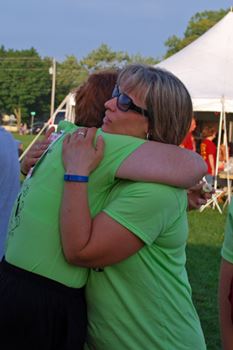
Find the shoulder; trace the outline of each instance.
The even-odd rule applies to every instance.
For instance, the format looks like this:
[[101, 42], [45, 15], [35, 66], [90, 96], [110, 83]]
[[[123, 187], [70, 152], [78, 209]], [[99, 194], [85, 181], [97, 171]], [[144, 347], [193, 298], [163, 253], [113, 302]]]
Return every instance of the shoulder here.
[[13, 151], [17, 151], [18, 147], [18, 143], [10, 133], [3, 128], [0, 127], [0, 154], [5, 154], [9, 155], [9, 153]]
[[75, 124], [65, 120], [61, 121], [60, 121], [58, 125], [58, 132], [62, 131], [67, 132], [73, 131], [77, 130], [78, 127]]
[[187, 194], [185, 190], [166, 185], [154, 183], [139, 182], [125, 181], [120, 181], [114, 188], [112, 191], [112, 197], [116, 198], [120, 198], [124, 197], [129, 198], [130, 202], [139, 203], [139, 205], [144, 205], [151, 210], [164, 208], [173, 210], [187, 205]]
[[169, 186], [152, 183], [142, 183], [126, 181], [120, 181], [111, 192], [104, 209], [105, 213], [121, 224], [126, 227], [132, 232], [138, 236], [145, 242], [149, 244], [153, 243], [155, 239], [174, 223], [178, 221], [181, 222], [187, 216], [186, 212], [187, 204], [187, 197], [184, 190], [180, 190]]
[[100, 129], [97, 130], [97, 136], [101, 135], [103, 137], [105, 145], [104, 152], [104, 158], [100, 165], [101, 167], [105, 166], [109, 166], [114, 167], [114, 177], [116, 171], [125, 159], [139, 147], [147, 141], [145, 140], [128, 136], [105, 133]]
[[1, 143], [5, 141], [9, 141], [13, 142], [14, 140], [14, 139], [11, 133], [5, 130], [4, 128], [0, 127], [0, 141]]
[[121, 148], [128, 145], [140, 145], [146, 142], [146, 140], [130, 136], [126, 135], [114, 134], [103, 132], [99, 127], [97, 134], [98, 135], [102, 135], [106, 144], [113, 147], [116, 146], [119, 148]]

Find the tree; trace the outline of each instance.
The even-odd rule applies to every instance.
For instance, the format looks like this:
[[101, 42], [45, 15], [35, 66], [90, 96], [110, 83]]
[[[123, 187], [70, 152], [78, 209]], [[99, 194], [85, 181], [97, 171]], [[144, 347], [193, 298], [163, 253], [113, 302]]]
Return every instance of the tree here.
[[182, 49], [203, 34], [225, 16], [228, 11], [221, 9], [218, 11], [206, 11], [199, 13], [197, 13], [193, 16], [192, 16], [184, 33], [184, 38], [181, 39], [174, 35], [168, 38], [164, 45], [168, 47], [168, 49], [164, 57], [164, 59], [174, 54]]
[[[51, 90], [52, 86], [52, 78], [49, 72], [52, 62], [52, 57], [46, 57], [42, 59], [34, 48], [27, 50], [15, 50], [11, 49], [7, 50], [2, 45], [0, 48], [0, 112], [8, 114], [14, 113], [20, 126], [21, 122], [21, 117], [24, 122], [29, 118], [32, 111], [36, 112], [36, 117], [40, 119], [47, 119], [50, 114]], [[57, 62], [56, 77], [56, 82], [55, 105], [59, 105], [70, 91], [74, 88], [80, 86], [90, 73], [99, 69], [112, 68], [122, 68], [126, 63], [137, 62], [152, 64], [157, 62], [151, 57], [143, 57], [139, 54], [131, 56], [123, 52], [116, 52], [110, 49], [106, 44], [102, 44], [99, 48], [90, 52], [82, 61], [78, 61], [75, 56], [69, 56], [62, 62]]]
[[128, 63], [133, 63], [135, 62], [145, 64], [154, 65], [160, 61], [157, 59], [152, 58], [154, 57], [145, 57], [141, 56], [141, 54], [137, 53], [139, 54], [133, 55], [132, 54], [129, 58]]
[[64, 62], [60, 63], [57, 64], [57, 72], [56, 95], [56, 102], [59, 104], [72, 89], [77, 87], [80, 86], [87, 77], [89, 73], [87, 68], [85, 68], [85, 66], [80, 64], [75, 56], [67, 56], [67, 57]]
[[92, 72], [96, 70], [108, 68], [117, 68], [121, 67], [127, 63], [129, 62], [129, 55], [126, 53], [119, 51], [121, 52], [116, 52], [111, 50], [106, 44], [102, 44], [100, 47], [95, 50], [91, 51], [81, 62], [82, 65], [90, 72]]
[[128, 63], [137, 62], [152, 64], [154, 64], [157, 62], [151, 57], [145, 58], [138, 54], [134, 56], [130, 56], [126, 53], [112, 51], [107, 45], [103, 44], [100, 47], [92, 51], [85, 57], [79, 62], [75, 56], [68, 56], [64, 62], [57, 64], [56, 103], [59, 104], [72, 89], [76, 88], [82, 84], [90, 73], [97, 70], [102, 69], [115, 68], [119, 68], [123, 66]]
[[30, 111], [37, 111], [35, 112], [47, 111], [48, 107], [50, 87], [49, 64], [48, 60], [43, 61], [34, 48], [27, 50], [5, 50], [3, 45], [0, 50], [0, 111], [10, 114], [14, 112], [19, 126], [21, 123], [21, 115], [24, 120], [30, 115]]

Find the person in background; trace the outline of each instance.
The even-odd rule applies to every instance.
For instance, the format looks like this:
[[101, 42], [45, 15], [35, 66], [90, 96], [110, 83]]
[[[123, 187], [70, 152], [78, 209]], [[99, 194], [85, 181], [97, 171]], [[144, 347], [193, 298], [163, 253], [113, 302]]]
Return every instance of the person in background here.
[[182, 142], [180, 146], [187, 149], [194, 151], [196, 151], [196, 143], [195, 139], [193, 135], [193, 132], [196, 128], [196, 121], [194, 116], [192, 119], [191, 125], [189, 131], [186, 136], [184, 140]]
[[[1, 170], [0, 183], [0, 261], [4, 254], [6, 236], [7, 234], [8, 224], [12, 208], [15, 200], [17, 196], [20, 189], [20, 174], [18, 156], [18, 143], [14, 139], [10, 133], [0, 126], [0, 166]], [[2, 115], [0, 115], [0, 124], [2, 124]]]
[[[93, 204], [90, 199], [96, 188], [96, 172], [100, 170], [108, 155], [103, 156], [104, 142], [100, 135], [95, 145], [93, 141], [95, 129], [82, 129], [75, 133], [66, 137], [63, 144], [63, 159], [65, 171], [64, 186], [60, 218], [60, 228], [63, 250], [68, 262], [77, 266], [91, 268], [86, 287], [86, 297], [88, 308], [88, 322], [87, 349], [106, 350], [132, 349], [136, 350], [147, 349], [181, 350], [206, 349], [204, 338], [199, 319], [192, 302], [192, 294], [185, 266], [186, 261], [185, 248], [188, 235], [187, 210], [187, 195], [184, 190], [159, 184], [127, 181], [119, 181], [112, 189], [103, 206], [93, 215]], [[122, 134], [143, 140], [147, 138], [151, 140], [180, 145], [190, 126], [192, 115], [192, 104], [190, 96], [184, 85], [170, 72], [144, 65], [132, 64], [124, 68], [120, 73], [111, 99], [105, 103], [106, 111], [101, 129], [106, 134]], [[109, 163], [109, 170], [113, 166]]]
[[233, 346], [233, 202], [232, 200], [228, 208], [227, 220], [226, 223], [224, 240], [221, 252], [221, 257], [222, 255], [220, 270], [218, 299], [219, 297], [219, 305], [220, 327], [222, 343], [222, 350], [232, 350]]
[[[21, 345], [25, 349], [82, 349], [86, 330], [86, 308], [84, 296], [84, 288], [89, 273], [88, 269], [74, 267], [66, 261], [63, 252], [59, 232], [59, 213], [64, 183], [64, 169], [61, 156], [63, 138], [68, 133], [73, 133], [77, 131], [78, 127], [72, 123], [60, 122], [57, 140], [49, 146], [47, 153], [43, 153], [30, 175], [25, 180], [13, 210], [8, 235], [7, 248], [5, 258], [0, 265], [0, 328], [2, 332], [0, 339], [0, 347], [7, 348]], [[187, 187], [193, 185], [202, 177], [206, 170], [205, 164], [200, 156], [174, 145], [169, 145], [121, 135], [113, 135], [99, 131], [105, 141], [105, 152], [106, 156], [100, 167], [95, 173], [95, 190], [90, 197], [94, 216], [106, 199], [114, 184], [119, 181], [116, 177], [130, 178], [130, 173], [133, 180], [138, 180], [144, 176], [145, 181], [167, 181], [178, 186]], [[80, 108], [76, 116], [76, 123], [85, 123], [86, 126], [103, 121], [105, 114], [104, 102], [109, 98], [116, 82], [117, 73], [98, 72], [90, 75], [87, 82], [88, 88], [83, 96], [89, 103], [79, 103]], [[89, 109], [97, 100], [100, 106], [95, 110]], [[85, 85], [77, 90], [77, 95], [85, 89]], [[182, 158], [183, 169], [181, 169], [178, 162]], [[127, 101], [126, 107], [134, 108], [133, 104], [129, 106]], [[104, 81], [101, 90], [99, 86], [101, 81]], [[172, 170], [177, 166], [177, 171], [173, 174]], [[87, 106], [82, 110], [81, 105]]]
[[216, 127], [212, 125], [205, 125], [202, 131], [202, 139], [203, 139], [200, 146], [200, 153], [203, 158], [205, 161], [208, 167], [208, 173], [205, 177], [207, 182], [211, 185], [213, 185], [215, 173], [216, 162], [216, 158], [217, 148], [214, 142], [212, 141], [215, 139], [217, 132]]
[[229, 161], [230, 153], [229, 145], [226, 147], [224, 134], [221, 135], [221, 140], [219, 150], [219, 155], [218, 170], [219, 172], [224, 171], [225, 166], [227, 162], [228, 159]]

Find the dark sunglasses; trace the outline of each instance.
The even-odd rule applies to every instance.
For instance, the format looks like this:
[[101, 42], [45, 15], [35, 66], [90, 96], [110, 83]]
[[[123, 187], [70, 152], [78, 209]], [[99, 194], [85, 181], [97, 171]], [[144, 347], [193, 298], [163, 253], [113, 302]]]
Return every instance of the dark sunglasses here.
[[118, 109], [124, 112], [126, 112], [129, 110], [133, 110], [140, 114], [145, 115], [143, 116], [149, 117], [148, 111], [141, 108], [135, 105], [132, 100], [129, 96], [125, 94], [120, 92], [118, 85], [115, 85], [114, 89], [112, 93], [112, 98], [117, 98], [117, 105]]

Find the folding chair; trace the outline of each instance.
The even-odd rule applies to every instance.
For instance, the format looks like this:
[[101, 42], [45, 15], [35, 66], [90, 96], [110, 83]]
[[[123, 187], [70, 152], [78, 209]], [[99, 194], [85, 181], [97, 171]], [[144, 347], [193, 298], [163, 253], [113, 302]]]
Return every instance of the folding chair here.
[[214, 194], [212, 196], [207, 202], [206, 204], [201, 206], [199, 210], [201, 212], [206, 208], [209, 206], [213, 205], [213, 210], [215, 206], [216, 206], [218, 210], [222, 215], [222, 210], [219, 205], [218, 202], [218, 198], [224, 193], [226, 192], [224, 190], [216, 189]]

